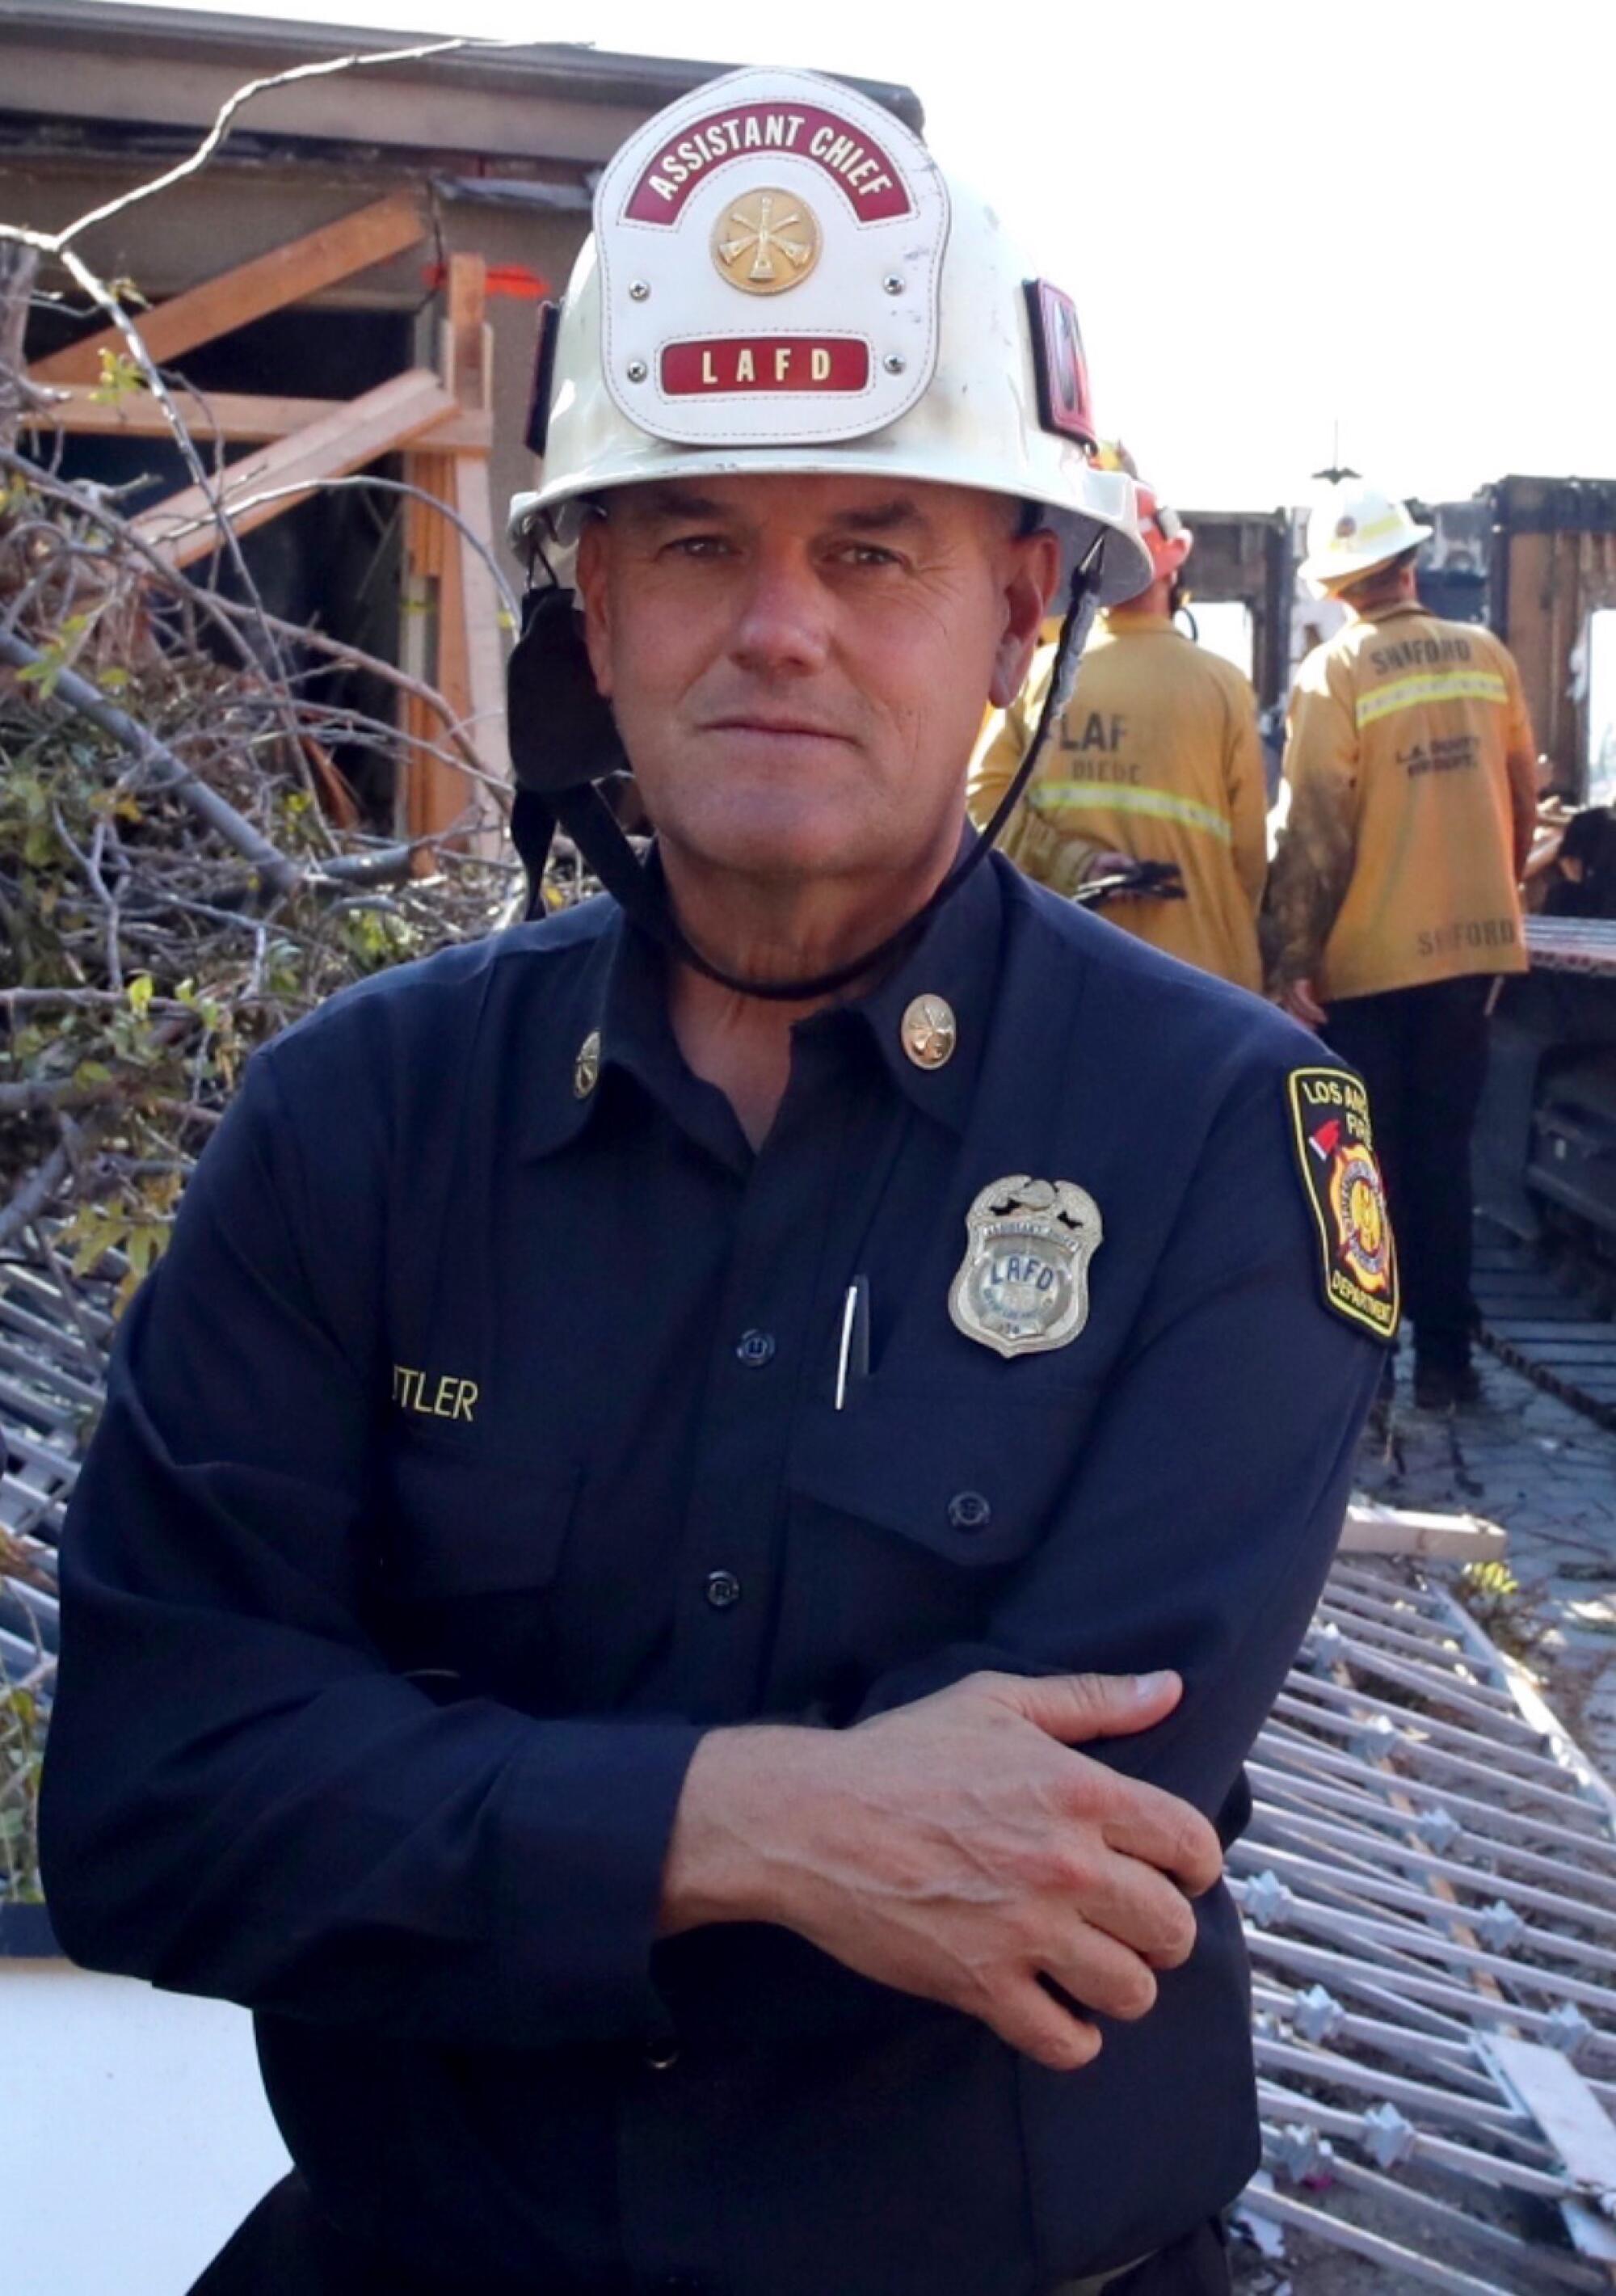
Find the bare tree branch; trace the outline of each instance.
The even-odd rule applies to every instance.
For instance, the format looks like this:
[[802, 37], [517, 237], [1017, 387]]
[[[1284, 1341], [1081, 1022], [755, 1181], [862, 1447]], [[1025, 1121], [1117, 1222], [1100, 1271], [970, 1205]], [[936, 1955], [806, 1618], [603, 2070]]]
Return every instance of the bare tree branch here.
[[21, 413], [33, 396], [23, 373], [23, 344], [31, 290], [37, 264], [37, 251], [21, 243], [0, 243], [0, 447], [12, 446]]
[[[413, 747], [485, 781], [488, 774], [472, 746], [460, 731], [454, 709], [442, 694], [398, 667], [313, 627], [291, 623], [249, 605], [218, 596], [169, 563], [131, 524], [114, 511], [102, 496], [59, 480], [31, 459], [0, 447], [0, 469], [8, 469], [29, 485], [103, 529], [141, 558], [152, 578], [189, 607], [201, 612], [224, 634], [242, 661], [257, 668], [257, 660], [234, 627], [239, 619], [250, 619], [277, 636], [385, 681], [429, 707], [443, 724], [454, 754], [413, 735]], [[57, 546], [68, 546], [59, 533], [54, 538]]]
[[[52, 692], [69, 708], [94, 724], [141, 763], [162, 767], [168, 778], [165, 785], [260, 872], [267, 882], [283, 893], [292, 893], [307, 876], [209, 786], [200, 781], [170, 750], [70, 668], [56, 669]], [[0, 631], [0, 660], [39, 673], [51, 667], [44, 654], [8, 632]]]
[[[267, 611], [219, 497], [228, 467], [205, 398], [154, 360], [129, 301], [79, 251], [86, 234], [205, 168], [253, 97], [295, 82], [496, 44], [449, 39], [293, 68], [237, 91], [187, 160], [51, 234], [0, 223], [0, 1248], [24, 1255], [60, 1288], [98, 1351], [119, 1301], [163, 1244], [180, 1188], [207, 1134], [220, 1119], [251, 1051], [336, 990], [389, 964], [486, 934], [521, 913], [523, 878], [512, 855], [480, 851], [489, 796], [505, 807], [510, 784], [481, 759], [449, 697], [392, 661]], [[22, 366], [21, 295], [5, 292], [41, 259], [59, 266], [127, 351], [112, 372], [141, 378], [221, 536], [208, 570], [177, 570], [121, 512], [125, 490], [67, 478], [67, 431]], [[454, 771], [466, 809], [429, 837], [390, 838], [389, 794], [435, 761]], [[331, 483], [427, 503], [487, 564], [506, 619], [519, 611], [502, 567], [452, 503], [363, 472]], [[592, 889], [559, 845], [549, 898], [564, 902]], [[359, 677], [412, 701], [407, 726], [391, 722]]]
[[43, 250], [60, 255], [86, 232], [199, 172], [217, 152], [239, 112], [256, 97], [281, 86], [345, 72], [420, 61], [470, 47], [494, 49], [521, 44], [515, 41], [484, 40], [466, 35], [379, 53], [353, 52], [337, 58], [291, 68], [248, 84], [230, 95], [197, 149], [167, 172], [83, 215], [54, 235], [38, 235]]
[[[513, 628], [520, 619], [521, 607], [494, 553], [457, 511], [440, 498], [406, 482], [366, 472], [316, 480], [305, 480], [284, 487], [267, 489], [231, 503], [229, 515], [235, 515], [278, 500], [305, 497], [314, 493], [349, 489], [369, 489], [419, 501], [452, 525], [472, 547], [489, 572], [496, 586], [503, 609]], [[176, 525], [166, 539], [175, 542], [207, 521], [199, 521]]]

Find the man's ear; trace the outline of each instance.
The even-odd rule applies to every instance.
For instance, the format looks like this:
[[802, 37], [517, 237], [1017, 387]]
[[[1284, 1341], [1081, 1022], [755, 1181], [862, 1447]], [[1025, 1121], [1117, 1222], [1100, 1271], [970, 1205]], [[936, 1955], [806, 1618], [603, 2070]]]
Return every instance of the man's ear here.
[[1004, 587], [1005, 620], [994, 661], [988, 696], [996, 709], [1007, 708], [1020, 693], [1060, 580], [1060, 547], [1055, 535], [1046, 528], [1031, 535], [1013, 538]]
[[611, 695], [610, 591], [607, 563], [608, 547], [603, 520], [587, 517], [577, 546], [575, 584], [583, 611], [585, 642], [597, 692], [608, 701]]

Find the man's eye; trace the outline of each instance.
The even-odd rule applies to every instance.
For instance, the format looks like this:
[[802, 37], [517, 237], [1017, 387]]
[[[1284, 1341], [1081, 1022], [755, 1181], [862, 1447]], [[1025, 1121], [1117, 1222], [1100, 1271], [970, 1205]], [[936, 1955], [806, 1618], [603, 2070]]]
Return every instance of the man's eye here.
[[730, 545], [724, 537], [708, 534], [677, 537], [665, 546], [667, 553], [701, 559], [715, 558], [727, 554]]
[[879, 545], [849, 543], [840, 554], [844, 562], [857, 567], [873, 569], [898, 565], [903, 563], [898, 554]]

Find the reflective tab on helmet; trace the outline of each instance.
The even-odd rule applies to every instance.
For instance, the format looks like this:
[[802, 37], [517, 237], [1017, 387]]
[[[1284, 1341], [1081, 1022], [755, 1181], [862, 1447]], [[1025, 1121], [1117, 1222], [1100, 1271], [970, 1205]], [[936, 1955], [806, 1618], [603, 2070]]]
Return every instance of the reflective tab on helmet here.
[[1046, 430], [1073, 439], [1092, 450], [1097, 446], [1087, 366], [1075, 306], [1070, 297], [1047, 281], [1028, 282], [1026, 292], [1030, 319], [1041, 425]]

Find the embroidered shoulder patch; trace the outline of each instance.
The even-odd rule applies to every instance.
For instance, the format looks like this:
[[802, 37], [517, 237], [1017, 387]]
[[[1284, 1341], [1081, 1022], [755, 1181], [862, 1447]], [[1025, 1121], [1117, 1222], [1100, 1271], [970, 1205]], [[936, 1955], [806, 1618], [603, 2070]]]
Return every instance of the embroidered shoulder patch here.
[[1293, 1138], [1304, 1190], [1315, 1218], [1321, 1247], [1323, 1295], [1325, 1307], [1388, 1343], [1396, 1336], [1400, 1311], [1396, 1249], [1374, 1141], [1367, 1093], [1356, 1079], [1332, 1067], [1297, 1068], [1288, 1075], [1287, 1092]]

